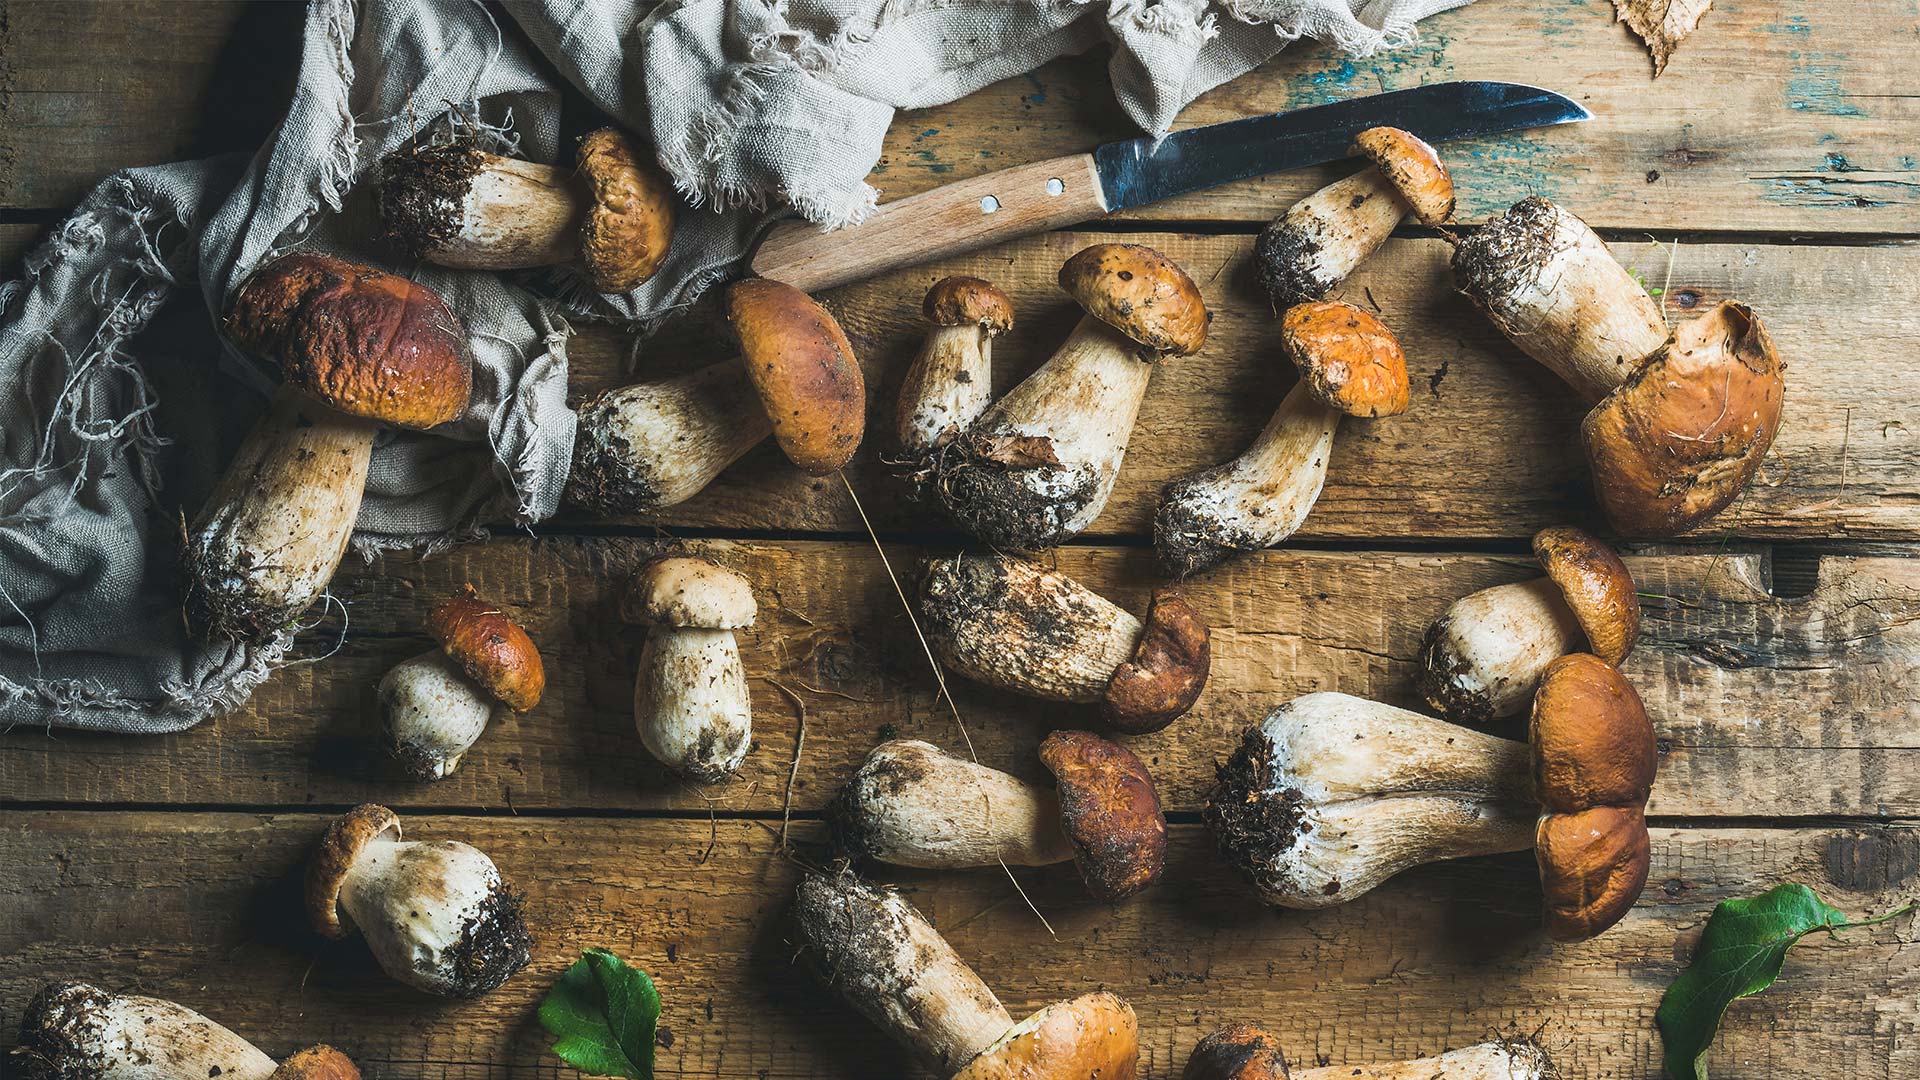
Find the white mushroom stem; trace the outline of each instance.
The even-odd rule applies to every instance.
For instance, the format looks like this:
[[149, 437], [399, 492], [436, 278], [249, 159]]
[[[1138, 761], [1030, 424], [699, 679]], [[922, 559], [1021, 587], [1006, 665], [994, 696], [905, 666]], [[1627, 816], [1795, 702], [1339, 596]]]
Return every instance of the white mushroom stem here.
[[651, 630], [640, 659], [635, 692], [635, 717], [637, 732], [649, 752], [675, 772], [701, 782], [716, 782], [738, 771], [751, 742], [750, 694], [733, 630], [661, 625]]
[[1377, 167], [1371, 165], [1357, 173], [1328, 185], [1289, 208], [1277, 228], [1284, 235], [1289, 276], [1294, 277], [1299, 295], [1318, 298], [1347, 278], [1364, 259], [1386, 241], [1412, 208], [1388, 177]]
[[979, 323], [954, 326], [933, 326], [902, 382], [898, 415], [898, 437], [903, 449], [911, 455], [924, 455], [943, 446], [969, 428], [991, 402], [991, 332]]
[[724, 470], [773, 433], [773, 427], [740, 361], [731, 359], [669, 380], [636, 384], [603, 393], [580, 407], [570, 498], [601, 512], [646, 512], [678, 504], [698, 494]]
[[944, 662], [961, 673], [986, 684], [1044, 699], [1084, 704], [1102, 701], [1116, 670], [1131, 660], [1145, 630], [1139, 619], [1074, 580], [1019, 559], [964, 555], [931, 563], [921, 591], [920, 608], [930, 643]]
[[1040, 866], [1070, 861], [1075, 853], [1062, 827], [1060, 803], [1054, 792], [1028, 783], [1001, 771], [950, 755], [928, 742], [898, 739], [875, 747], [849, 782], [834, 807], [835, 826], [850, 853], [901, 866], [936, 869], [1005, 865]]
[[809, 875], [798, 888], [795, 918], [819, 976], [851, 1005], [942, 1077], [950, 1076], [997, 1041], [1013, 1027], [1013, 1019], [992, 992], [918, 912], [895, 892], [879, 890], [851, 876]]
[[359, 930], [382, 968], [399, 981], [434, 994], [468, 996], [474, 991], [461, 961], [474, 962], [487, 944], [476, 940], [498, 919], [499, 896], [505, 886], [495, 864], [480, 850], [459, 841], [402, 841], [390, 830], [366, 842], [343, 877], [337, 903], [352, 925]]
[[1545, 577], [1486, 589], [1457, 600], [1430, 631], [1422, 655], [1423, 681], [1430, 681], [1429, 696], [1472, 706], [1450, 715], [1500, 717], [1515, 715], [1526, 709], [1545, 667], [1559, 656], [1589, 648], [1585, 634], [1559, 586]]
[[572, 262], [578, 251], [581, 221], [589, 205], [586, 191], [567, 169], [476, 151], [479, 164], [454, 214], [458, 231], [434, 244], [431, 260], [443, 266], [478, 269], [516, 269]]
[[379, 683], [377, 692], [384, 718], [391, 753], [418, 779], [440, 779], [454, 771], [466, 751], [481, 737], [497, 703], [491, 694], [473, 682], [444, 650], [436, 648], [396, 665]]
[[1556, 1075], [1551, 1061], [1540, 1047], [1529, 1041], [1498, 1041], [1479, 1044], [1425, 1058], [1379, 1064], [1331, 1066], [1288, 1070], [1292, 1080], [1543, 1080]]
[[192, 1010], [163, 999], [114, 994], [83, 982], [46, 987], [33, 1001], [22, 1021], [21, 1042], [12, 1060], [21, 1070], [22, 1080], [204, 1080], [268, 1080], [277, 1067], [270, 1057], [231, 1031]]

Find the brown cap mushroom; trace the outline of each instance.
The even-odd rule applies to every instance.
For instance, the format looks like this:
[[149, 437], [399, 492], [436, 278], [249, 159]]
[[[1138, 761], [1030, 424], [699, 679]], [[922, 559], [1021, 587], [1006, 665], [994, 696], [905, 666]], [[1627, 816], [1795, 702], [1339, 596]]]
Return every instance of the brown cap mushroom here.
[[938, 327], [977, 326], [990, 335], [996, 336], [1011, 329], [1014, 318], [1011, 302], [1001, 290], [984, 279], [961, 275], [944, 277], [930, 287], [923, 300], [922, 313], [927, 322]]
[[1113, 904], [1141, 892], [1158, 880], [1165, 866], [1166, 823], [1150, 772], [1131, 750], [1087, 731], [1054, 731], [1040, 744], [1039, 759], [1056, 777], [1064, 830], [1074, 846], [1076, 863], [1090, 891], [1100, 899]]
[[298, 1051], [279, 1064], [270, 1080], [360, 1080], [360, 1072], [347, 1056], [330, 1046], [319, 1044]]
[[983, 1051], [955, 1076], [955, 1080], [1085, 1080], [1091, 1078], [1130, 1080], [1137, 1066], [1138, 1048], [1137, 1018], [1129, 1005], [1111, 992], [1098, 991], [1045, 1007], [1011, 1028], [999, 1042]]
[[1154, 249], [1142, 245], [1109, 243], [1089, 246], [1072, 256], [1058, 271], [1058, 284], [1090, 314], [1153, 352], [1184, 356], [1197, 352], [1205, 343], [1211, 317], [1197, 287], [1179, 266]]
[[1276, 1039], [1265, 1029], [1251, 1023], [1235, 1023], [1203, 1036], [1196, 1044], [1182, 1073], [1183, 1080], [1289, 1080], [1289, 1072]]
[[634, 710], [636, 729], [648, 752], [679, 775], [705, 784], [719, 781], [738, 771], [751, 745], [751, 700], [734, 630], [752, 626], [758, 612], [750, 585], [742, 575], [706, 557], [666, 554], [643, 564], [623, 602], [623, 618], [653, 625], [641, 655], [635, 683]]
[[1302, 382], [1318, 401], [1347, 415], [1371, 418], [1399, 415], [1409, 406], [1410, 390], [1404, 355], [1396, 336], [1376, 317], [1355, 306], [1339, 302], [1300, 303], [1286, 311], [1282, 320], [1282, 345], [1288, 357], [1300, 371]]
[[1114, 729], [1127, 734], [1144, 734], [1159, 730], [1190, 710], [1204, 690], [1211, 663], [1209, 628], [1187, 601], [1177, 593], [1162, 590], [1152, 596], [1145, 625], [1131, 658], [1116, 669], [1104, 692], [1101, 702], [1102, 715]]
[[1413, 134], [1401, 129], [1382, 126], [1367, 129], [1355, 136], [1353, 150], [1370, 161], [1392, 182], [1397, 193], [1405, 200], [1420, 223], [1430, 226], [1445, 224], [1451, 219], [1455, 206], [1455, 194], [1448, 170], [1433, 147]]
[[472, 584], [465, 584], [457, 594], [439, 602], [429, 613], [426, 630], [465, 674], [516, 712], [525, 712], [537, 705], [545, 686], [544, 668], [538, 650], [524, 630], [508, 618], [503, 611], [478, 599]]
[[577, 171], [591, 198], [580, 223], [580, 248], [583, 267], [599, 292], [625, 293], [651, 278], [668, 254], [674, 225], [674, 199], [669, 183], [656, 167], [644, 162], [626, 133], [608, 126], [582, 137], [577, 152]]
[[922, 459], [952, 442], [978, 418], [991, 402], [991, 344], [993, 337], [1011, 328], [1014, 319], [1010, 300], [997, 287], [979, 278], [952, 275], [937, 282], [926, 293], [921, 311], [932, 328], [903, 380], [898, 405], [897, 434], [902, 448], [924, 469]]
[[498, 703], [520, 713], [536, 706], [545, 686], [544, 668], [538, 650], [525, 632], [497, 608], [480, 601], [469, 583], [458, 593], [438, 603], [429, 614], [425, 629], [440, 646], [394, 666], [378, 684], [389, 752], [417, 779], [440, 779], [452, 773], [468, 750], [479, 740]]
[[728, 287], [727, 318], [739, 339], [747, 371], [773, 424], [774, 436], [789, 458], [804, 471], [816, 475], [830, 474], [845, 465], [859, 447], [865, 424], [865, 391], [863, 374], [843, 330], [828, 311], [804, 293], [785, 284], [766, 279], [746, 279]]

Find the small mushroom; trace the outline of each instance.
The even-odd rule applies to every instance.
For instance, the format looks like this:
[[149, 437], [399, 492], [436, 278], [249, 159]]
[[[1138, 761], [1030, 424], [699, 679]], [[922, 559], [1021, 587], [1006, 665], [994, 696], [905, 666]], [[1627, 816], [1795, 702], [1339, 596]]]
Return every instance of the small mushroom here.
[[359, 511], [378, 424], [422, 430], [457, 419], [470, 403], [472, 362], [464, 327], [437, 293], [398, 276], [324, 255], [285, 255], [255, 272], [239, 290], [225, 326], [237, 346], [278, 363], [283, 385], [244, 442], [187, 533], [184, 548], [184, 613], [189, 626], [204, 637], [258, 643], [270, 640], [290, 625], [325, 589], [345, 552]]
[[1210, 317], [1197, 287], [1176, 264], [1152, 249], [1137, 245], [1099, 244], [1080, 251], [1060, 268], [1058, 283], [1086, 312], [1069, 338], [1048, 361], [982, 414], [944, 457], [932, 481], [939, 500], [956, 520], [994, 548], [1035, 551], [1053, 547], [1080, 533], [1096, 519], [1110, 495], [1157, 360], [1192, 354], [1203, 346]]
[[1521, 712], [1531, 700], [1541, 674], [1553, 659], [1572, 652], [1590, 652], [1617, 668], [1631, 651], [1638, 633], [1640, 612], [1634, 581], [1618, 555], [1601, 540], [1578, 528], [1563, 526], [1541, 530], [1533, 539], [1533, 551], [1548, 576], [1481, 590], [1458, 600], [1427, 630], [1415, 680], [1424, 698], [1441, 715], [1455, 722], [1481, 724]]
[[1726, 301], [1669, 335], [1660, 308], [1582, 220], [1545, 199], [1533, 195], [1467, 237], [1458, 240], [1452, 262], [1456, 284], [1520, 349], [1558, 374], [1593, 406], [1580, 429], [1600, 502], [1614, 528], [1628, 535], [1663, 537], [1691, 530], [1726, 507], [1745, 489], [1771, 445], [1780, 423], [1785, 367], [1758, 316], [1742, 303]]
[[342, 1053], [322, 1044], [300, 1050], [278, 1066], [269, 1056], [228, 1029], [186, 1007], [159, 998], [116, 994], [83, 982], [48, 983], [31, 1000], [21, 1021], [19, 1044], [10, 1052], [20, 1080], [269, 1080], [359, 1080], [359, 1071]]
[[381, 680], [378, 687], [390, 752], [415, 779], [430, 780], [449, 776], [483, 732], [497, 703], [517, 712], [526, 712], [538, 703], [546, 682], [540, 654], [528, 635], [497, 608], [480, 601], [469, 583], [457, 594], [438, 603], [428, 615], [427, 632], [440, 646], [400, 663]]
[[1255, 1024], [1235, 1023], [1206, 1036], [1197, 1043], [1182, 1074], [1183, 1080], [1555, 1080], [1560, 1074], [1542, 1047], [1528, 1039], [1500, 1039], [1445, 1052], [1436, 1056], [1376, 1064], [1329, 1066], [1290, 1070], [1274, 1036]]
[[991, 348], [993, 338], [1013, 327], [1012, 304], [1001, 290], [979, 277], [951, 276], [934, 283], [923, 300], [922, 315], [932, 328], [902, 382], [897, 418], [899, 444], [916, 462], [951, 443], [977, 420], [991, 402]]
[[531, 939], [521, 915], [522, 898], [506, 885], [493, 862], [483, 852], [458, 841], [405, 842], [397, 815], [386, 807], [364, 803], [336, 820], [328, 828], [308, 865], [305, 896], [310, 922], [321, 935], [338, 940], [360, 931], [383, 970], [401, 983], [441, 997], [474, 998], [493, 990], [529, 963]]
[[839, 848], [850, 856], [915, 868], [946, 869], [1004, 865], [1041, 866], [1074, 860], [1091, 893], [1114, 904], [1154, 884], [1164, 867], [1166, 824], [1150, 772], [1131, 750], [1087, 732], [1055, 731], [1041, 744], [1040, 757], [1059, 782], [1058, 792], [1034, 786], [1001, 771], [949, 755], [932, 744], [914, 740], [892, 740], [873, 749], [828, 811]]
[[1127, 735], [1158, 731], [1188, 711], [1202, 694], [1210, 666], [1209, 631], [1197, 613], [1179, 594], [1165, 590], [1153, 596], [1145, 624], [1067, 576], [997, 553], [930, 560], [924, 568], [917, 606], [928, 641], [940, 660], [963, 674], [994, 687], [1046, 700], [1100, 705], [1104, 720]]
[[1446, 168], [1432, 147], [1407, 131], [1376, 126], [1357, 135], [1351, 153], [1369, 159], [1370, 166], [1301, 200], [1262, 231], [1255, 244], [1254, 256], [1258, 276], [1276, 311], [1323, 298], [1350, 275], [1356, 266], [1381, 245], [1410, 213], [1423, 225], [1441, 225], [1452, 219], [1455, 194]]
[[818, 979], [940, 1077], [964, 1080], [1133, 1080], [1138, 1058], [1137, 1020], [1131, 1007], [1111, 993], [1099, 991], [1049, 1005], [1016, 1024], [997, 998], [931, 925], [897, 893], [869, 885], [850, 873], [832, 876], [809, 872], [798, 886], [794, 917]]
[[1639, 697], [1616, 669], [1590, 654], [1573, 653], [1549, 663], [1534, 699], [1530, 744], [1510, 741], [1372, 701], [1324, 691], [1291, 700], [1249, 730], [1219, 775], [1203, 815], [1225, 855], [1268, 904], [1292, 908], [1322, 908], [1350, 901], [1401, 871], [1426, 862], [1534, 848], [1545, 895], [1547, 931], [1556, 940], [1580, 940], [1600, 933], [1622, 917], [1641, 893], [1651, 854], [1643, 812], [1656, 768], [1654, 737]]
[[1335, 433], [1342, 416], [1375, 417], [1398, 415], [1408, 408], [1410, 393], [1404, 355], [1394, 334], [1373, 315], [1343, 302], [1298, 303], [1284, 312], [1282, 347], [1301, 375], [1252, 446], [1236, 459], [1173, 482], [1163, 489], [1155, 518], [1154, 543], [1163, 569], [1178, 578], [1216, 566], [1236, 554], [1262, 550], [1291, 536], [1305, 520], [1323, 488]]
[[634, 713], [637, 731], [648, 752], [679, 775], [704, 783], [718, 782], [738, 771], [751, 744], [750, 694], [733, 630], [752, 626], [758, 610], [749, 584], [743, 576], [709, 559], [695, 556], [671, 556], [653, 559], [639, 570], [627, 595], [624, 618], [653, 626], [641, 655], [635, 684]]
[[448, 267], [495, 270], [577, 263], [600, 293], [625, 293], [653, 276], [669, 250], [674, 224], [674, 197], [670, 183], [622, 131], [605, 127], [580, 139], [574, 171], [480, 151], [467, 140], [392, 152], [382, 163], [378, 204], [389, 236], [413, 257]]

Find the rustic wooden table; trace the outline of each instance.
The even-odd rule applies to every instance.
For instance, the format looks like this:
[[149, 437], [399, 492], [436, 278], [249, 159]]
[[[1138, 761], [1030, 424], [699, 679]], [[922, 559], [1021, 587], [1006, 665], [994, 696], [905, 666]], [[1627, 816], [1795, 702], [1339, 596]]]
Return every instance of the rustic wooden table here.
[[[1525, 538], [1548, 522], [1599, 523], [1573, 436], [1580, 405], [1448, 290], [1443, 243], [1413, 234], [1389, 243], [1344, 290], [1376, 301], [1408, 345], [1418, 393], [1408, 416], [1344, 427], [1320, 504], [1295, 542], [1195, 583], [1190, 594], [1214, 625], [1214, 681], [1192, 717], [1136, 745], [1158, 775], [1174, 835], [1165, 884], [1118, 910], [1090, 904], [1070, 869], [1020, 873], [1058, 935], [1050, 938], [1000, 873], [892, 874], [1015, 1011], [1103, 984], [1140, 1010], [1145, 1075], [1176, 1076], [1197, 1036], [1231, 1018], [1264, 1021], [1300, 1061], [1360, 1062], [1433, 1053], [1509, 1027], [1539, 1028], [1569, 1078], [1656, 1075], [1653, 1011], [1715, 902], [1797, 879], [1854, 914], [1886, 910], [1920, 884], [1920, 418], [1920, 84], [1916, 6], [1721, 0], [1660, 81], [1601, 0], [1491, 1], [1431, 19], [1415, 46], [1362, 61], [1303, 46], [1197, 101], [1180, 120], [1189, 125], [1447, 78], [1497, 77], [1552, 86], [1586, 103], [1592, 123], [1448, 146], [1468, 221], [1540, 192], [1586, 216], [1682, 319], [1734, 295], [1763, 311], [1791, 365], [1784, 428], [1761, 478], [1733, 508], [1685, 543], [1635, 546], [1647, 631], [1628, 668], [1656, 718], [1662, 762], [1653, 801], [1654, 869], [1644, 898], [1616, 930], [1577, 946], [1545, 941], [1531, 856], [1484, 858], [1409, 873], [1355, 903], [1316, 914], [1268, 912], [1221, 866], [1197, 817], [1213, 767], [1248, 723], [1290, 696], [1329, 688], [1411, 705], [1410, 663], [1426, 623], [1464, 591], [1532, 574]], [[343, 572], [354, 630], [336, 656], [279, 672], [243, 711], [172, 738], [104, 738], [14, 730], [0, 743], [0, 1046], [42, 981], [77, 976], [190, 1002], [277, 1054], [320, 1039], [345, 1048], [375, 1077], [488, 1077], [562, 1073], [531, 1013], [545, 986], [585, 945], [606, 945], [652, 971], [663, 989], [662, 1074], [741, 1077], [877, 1076], [907, 1068], [895, 1050], [795, 968], [783, 915], [796, 873], [774, 848], [803, 705], [806, 737], [792, 804], [796, 835], [818, 837], [820, 808], [869, 747], [893, 732], [956, 747], [960, 740], [840, 481], [803, 479], [767, 443], [700, 497], [653, 520], [560, 520], [421, 562], [397, 557]], [[1237, 453], [1284, 389], [1273, 322], [1243, 274], [1253, 232], [1335, 170], [1267, 177], [828, 294], [864, 361], [880, 416], [916, 343], [920, 292], [945, 272], [982, 273], [1013, 295], [1022, 324], [995, 350], [1008, 385], [1062, 339], [1075, 313], [1051, 282], [1059, 261], [1089, 240], [1120, 237], [1157, 246], [1187, 265], [1219, 315], [1208, 348], [1157, 377], [1111, 506], [1088, 538], [1058, 553], [1063, 568], [1136, 609], [1156, 580], [1146, 540], [1152, 496], [1166, 480]], [[0, 261], [8, 266], [97, 179], [113, 169], [257, 143], [289, 86], [297, 11], [141, 1], [116, 5], [0, 4]], [[534, 967], [482, 1002], [441, 1004], [386, 981], [360, 945], [324, 946], [304, 930], [295, 894], [303, 856], [331, 815], [365, 799], [399, 808], [413, 836], [469, 839], [525, 888], [540, 942]], [[753, 683], [756, 744], [738, 781], [699, 793], [651, 762], [631, 730], [631, 680], [641, 636], [615, 617], [617, 589], [662, 534], [710, 540], [750, 571], [763, 606], [742, 644]], [[1710, 1061], [1715, 1076], [1920, 1076], [1920, 948], [1907, 921], [1796, 950], [1781, 986], [1736, 1008]], [[550, 688], [538, 710], [489, 731], [454, 777], [432, 786], [404, 782], [375, 750], [374, 681], [427, 643], [419, 624], [430, 602], [467, 580], [527, 624], [549, 658]], [[1095, 57], [1067, 61], [896, 121], [875, 179], [889, 197], [1127, 134]], [[1033, 746], [1063, 711], [961, 683], [955, 693], [984, 761], [1033, 776]], [[958, 540], [908, 503], [869, 446], [848, 471], [898, 567]], [[626, 339], [596, 328], [572, 345], [582, 394], [615, 380]], [[712, 360], [711, 327], [698, 315], [647, 351], [661, 371]]]

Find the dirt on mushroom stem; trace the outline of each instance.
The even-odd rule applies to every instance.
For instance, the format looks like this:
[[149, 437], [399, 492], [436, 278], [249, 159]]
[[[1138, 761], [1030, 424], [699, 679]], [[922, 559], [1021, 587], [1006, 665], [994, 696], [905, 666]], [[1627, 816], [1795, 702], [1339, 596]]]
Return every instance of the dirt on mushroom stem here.
[[[1070, 536], [1070, 523], [1100, 496], [1101, 480], [1098, 470], [1090, 465], [1010, 465], [973, 435], [963, 435], [941, 449], [929, 465], [925, 487], [936, 494], [946, 513], [961, 526], [992, 546], [1021, 551], [1037, 551], [1053, 547]], [[1021, 481], [1022, 476], [1044, 471], [1053, 478], [1048, 485], [1056, 494], [1042, 494]]]
[[419, 146], [388, 155], [381, 163], [379, 187], [382, 219], [385, 223], [387, 237], [411, 259], [419, 260], [459, 235], [461, 228], [461, 206], [487, 158], [470, 135], [460, 134], [450, 142], [433, 146]]
[[497, 881], [473, 916], [466, 922], [461, 938], [448, 950], [447, 963], [452, 979], [454, 996], [465, 998], [479, 997], [498, 987], [530, 962], [533, 940], [523, 917], [524, 895]]
[[1201, 815], [1226, 860], [1245, 878], [1255, 879], [1290, 847], [1299, 836], [1310, 829], [1303, 793], [1293, 788], [1276, 790], [1272, 743], [1264, 739], [1244, 740], [1226, 762], [1217, 768], [1215, 783]]

